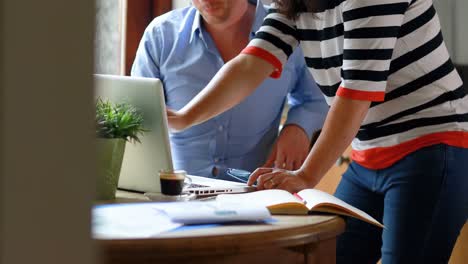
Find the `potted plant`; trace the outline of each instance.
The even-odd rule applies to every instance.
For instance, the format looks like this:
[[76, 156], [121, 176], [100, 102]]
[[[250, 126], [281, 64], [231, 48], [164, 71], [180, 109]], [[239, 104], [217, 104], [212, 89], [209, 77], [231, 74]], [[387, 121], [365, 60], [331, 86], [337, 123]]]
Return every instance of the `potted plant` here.
[[96, 124], [97, 146], [98, 162], [97, 199], [104, 200], [114, 199], [121, 169], [126, 142], [140, 143], [139, 137], [146, 131], [143, 127], [143, 116], [135, 107], [127, 103], [119, 103], [115, 104], [107, 100], [98, 99], [96, 102]]

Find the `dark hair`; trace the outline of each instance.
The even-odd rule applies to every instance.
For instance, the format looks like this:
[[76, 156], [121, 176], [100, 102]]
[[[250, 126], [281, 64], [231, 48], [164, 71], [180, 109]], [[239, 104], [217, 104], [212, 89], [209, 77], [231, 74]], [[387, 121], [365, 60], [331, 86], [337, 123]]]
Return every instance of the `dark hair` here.
[[273, 0], [277, 7], [279, 12], [291, 19], [296, 19], [300, 13], [307, 12], [318, 12], [324, 9], [327, 0]]

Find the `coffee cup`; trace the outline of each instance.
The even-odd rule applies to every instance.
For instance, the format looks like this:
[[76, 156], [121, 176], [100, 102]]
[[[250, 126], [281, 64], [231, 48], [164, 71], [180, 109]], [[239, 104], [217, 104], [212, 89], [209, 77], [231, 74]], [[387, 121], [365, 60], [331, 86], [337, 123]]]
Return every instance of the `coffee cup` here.
[[184, 187], [191, 184], [191, 178], [187, 176], [186, 171], [182, 170], [163, 170], [159, 172], [160, 183], [161, 187], [161, 192], [166, 195], [180, 195]]

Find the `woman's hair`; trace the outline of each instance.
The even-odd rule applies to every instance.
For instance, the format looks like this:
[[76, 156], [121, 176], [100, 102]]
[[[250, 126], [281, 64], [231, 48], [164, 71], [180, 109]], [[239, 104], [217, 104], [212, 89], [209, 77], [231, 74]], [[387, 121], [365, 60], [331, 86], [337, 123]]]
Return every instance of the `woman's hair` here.
[[327, 0], [273, 0], [277, 7], [279, 12], [285, 15], [291, 19], [296, 19], [300, 13], [307, 12], [318, 12], [321, 10], [323, 10]]

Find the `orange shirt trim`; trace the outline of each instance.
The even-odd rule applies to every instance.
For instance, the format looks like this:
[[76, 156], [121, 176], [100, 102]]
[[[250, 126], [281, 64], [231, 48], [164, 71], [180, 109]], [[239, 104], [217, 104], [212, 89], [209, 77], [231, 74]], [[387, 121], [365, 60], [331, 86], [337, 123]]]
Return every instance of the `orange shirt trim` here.
[[374, 91], [376, 92], [368, 91], [361, 91], [348, 88], [340, 86], [336, 94], [337, 96], [344, 97], [356, 100], [377, 101], [384, 101], [385, 93], [386, 92], [380, 91]]
[[381, 169], [389, 167], [412, 152], [424, 147], [441, 143], [457, 147], [468, 148], [468, 132], [460, 131], [451, 131], [447, 132], [436, 133], [427, 135], [390, 147], [381, 147], [360, 151], [352, 149], [352, 157], [353, 161], [369, 169]]
[[275, 69], [271, 74], [270, 77], [277, 79], [280, 78], [282, 71], [282, 63], [273, 55], [269, 52], [261, 48], [253, 46], [249, 46], [242, 50], [241, 54], [247, 54], [255, 56], [263, 59], [273, 65]]

